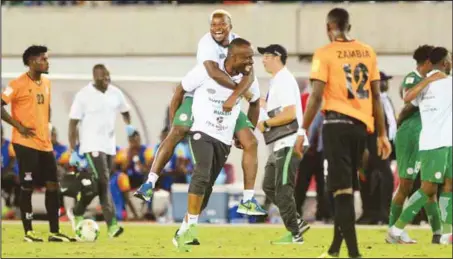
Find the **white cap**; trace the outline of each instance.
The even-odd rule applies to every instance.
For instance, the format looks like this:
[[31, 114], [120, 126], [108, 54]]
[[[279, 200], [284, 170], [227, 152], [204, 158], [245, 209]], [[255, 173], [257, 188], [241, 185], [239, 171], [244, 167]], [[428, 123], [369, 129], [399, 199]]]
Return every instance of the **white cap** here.
[[231, 14], [225, 10], [221, 9], [216, 9], [218, 10], [213, 11], [210, 16], [210, 21], [212, 21], [212, 20], [214, 16], [214, 15], [218, 14], [222, 14], [227, 16], [230, 20], [232, 19]]

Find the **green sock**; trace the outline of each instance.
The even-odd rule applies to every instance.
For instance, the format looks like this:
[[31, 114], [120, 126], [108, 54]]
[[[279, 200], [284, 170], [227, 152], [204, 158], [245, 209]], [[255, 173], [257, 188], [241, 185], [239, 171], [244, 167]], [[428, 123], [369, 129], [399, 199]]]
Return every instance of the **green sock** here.
[[442, 223], [443, 223], [443, 227], [442, 231], [444, 234], [451, 233], [452, 231], [452, 193], [450, 192], [442, 192], [440, 196], [439, 201], [439, 205]]
[[391, 203], [389, 219], [389, 227], [393, 226], [399, 217], [400, 217], [403, 207], [404, 206], [396, 204], [392, 201]]
[[426, 212], [428, 219], [429, 222], [432, 229], [433, 234], [441, 234], [442, 232], [442, 224], [440, 214], [439, 204], [435, 201], [436, 202], [432, 202], [428, 201], [425, 205], [424, 208]]
[[421, 209], [426, 203], [428, 199], [428, 196], [420, 189], [419, 189], [411, 196], [407, 202], [407, 204], [404, 208], [402, 212], [400, 217], [395, 224], [396, 227], [400, 229], [404, 229], [404, 228], [410, 221], [411, 223], [413, 219], [418, 213]]

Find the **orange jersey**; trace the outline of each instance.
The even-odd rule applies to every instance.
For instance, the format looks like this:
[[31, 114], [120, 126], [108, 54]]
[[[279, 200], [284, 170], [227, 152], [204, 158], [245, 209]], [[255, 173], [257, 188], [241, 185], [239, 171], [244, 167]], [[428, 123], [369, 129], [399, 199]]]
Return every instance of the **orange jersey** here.
[[35, 136], [28, 138], [24, 137], [13, 127], [12, 142], [18, 144], [41, 151], [52, 151], [53, 149], [50, 136], [49, 123], [49, 119], [51, 92], [51, 85], [49, 79], [42, 77], [41, 80], [41, 85], [36, 84], [26, 73], [14, 80], [12, 80], [2, 93], [2, 99], [6, 104], [11, 103], [11, 117], [23, 125], [34, 129]]
[[371, 81], [380, 80], [380, 76], [375, 52], [370, 46], [355, 40], [347, 42], [343, 42], [335, 41], [317, 50], [314, 55], [311, 70], [310, 79], [324, 81], [326, 84], [323, 97], [324, 103], [322, 110], [329, 110], [344, 114], [362, 121], [366, 125], [369, 132], [374, 132], [374, 121], [372, 111], [372, 104]]

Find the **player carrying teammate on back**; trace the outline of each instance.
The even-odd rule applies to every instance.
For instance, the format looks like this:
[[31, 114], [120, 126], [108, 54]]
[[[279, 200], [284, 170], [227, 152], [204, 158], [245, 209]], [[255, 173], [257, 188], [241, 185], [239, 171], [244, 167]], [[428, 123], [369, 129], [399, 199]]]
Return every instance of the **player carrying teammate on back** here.
[[[239, 83], [234, 82], [226, 72], [218, 68], [224, 65], [219, 63], [227, 57], [228, 46], [231, 41], [239, 37], [231, 31], [232, 27], [230, 14], [222, 10], [216, 10], [211, 15], [210, 20], [211, 24], [210, 31], [201, 38], [198, 45], [197, 56], [197, 62], [206, 68], [208, 75], [220, 85], [234, 91], [230, 97], [226, 100], [223, 106], [225, 112], [230, 112], [232, 108], [240, 97], [245, 94], [247, 99], [251, 98], [253, 94], [248, 90], [256, 78], [253, 71], [249, 74], [244, 76]], [[242, 164], [244, 176], [244, 187], [243, 198], [238, 208], [239, 213], [250, 215], [265, 215], [266, 211], [262, 208], [254, 197], [254, 188], [258, 165], [257, 156], [257, 140], [252, 130], [256, 125], [259, 115], [259, 99], [254, 102], [250, 102], [248, 116], [241, 111], [237, 120], [234, 132], [237, 146], [243, 149], [243, 153]], [[186, 93], [184, 100], [181, 105], [172, 105], [170, 108], [170, 114], [175, 118], [170, 118], [173, 124], [168, 136], [161, 144], [155, 158], [147, 180], [134, 195], [139, 198], [148, 201], [151, 199], [153, 189], [161, 171], [170, 158], [177, 143], [185, 137], [193, 123], [192, 116], [192, 111], [193, 93]]]
[[[413, 188], [414, 181], [417, 177], [420, 168], [419, 153], [419, 140], [420, 132], [422, 127], [420, 113], [417, 107], [413, 110], [403, 109], [398, 119], [400, 125], [397, 131], [395, 145], [399, 179], [399, 185], [391, 203], [389, 219], [389, 227], [393, 226], [401, 214], [405, 200], [410, 194]], [[425, 81], [429, 82], [440, 73], [436, 73], [432, 76], [424, 80], [423, 79], [432, 68], [432, 64], [429, 60], [429, 56], [434, 46], [424, 45], [417, 48], [414, 52], [413, 57], [417, 64], [417, 68], [405, 77], [401, 86], [404, 99], [409, 91], [421, 84], [428, 85]], [[441, 231], [441, 224], [439, 208], [436, 196], [431, 196], [428, 201], [424, 206], [426, 212], [433, 232], [432, 243], [439, 243]], [[408, 235], [405, 231], [401, 235], [401, 240], [407, 243], [416, 243]]]
[[[48, 73], [49, 65], [46, 46], [30, 46], [23, 54], [23, 64], [29, 67], [29, 71], [11, 81], [2, 94], [1, 118], [13, 127], [12, 143], [18, 160], [20, 183], [21, 187], [20, 194], [20, 206], [22, 222], [25, 233], [24, 240], [28, 242], [43, 242], [42, 238], [38, 237], [33, 231], [32, 224], [33, 215], [32, 204], [32, 193], [34, 187], [45, 187], [45, 205], [50, 226], [49, 242], [68, 242], [76, 240], [59, 232], [59, 198], [57, 176], [57, 168], [50, 136], [49, 124], [50, 118], [51, 88], [50, 80], [40, 75]], [[12, 117], [6, 110], [4, 105], [11, 103]]]
[[343, 238], [345, 239], [350, 257], [354, 258], [361, 257], [358, 247], [355, 226], [354, 198], [353, 193], [358, 184], [358, 177], [357, 172], [360, 160], [364, 150], [367, 132], [374, 132], [375, 119], [378, 133], [377, 141], [378, 155], [385, 159], [391, 154], [391, 146], [387, 137], [383, 110], [380, 99], [380, 76], [375, 51], [369, 46], [352, 38], [348, 35], [350, 30], [349, 15], [345, 9], [335, 8], [330, 11], [327, 17], [327, 32], [331, 43], [317, 50], [314, 54], [310, 77], [313, 89], [304, 117], [304, 120], [300, 134], [295, 145], [295, 151], [301, 155], [302, 153], [303, 134], [310, 126], [324, 99], [323, 111], [325, 115], [325, 119], [323, 128], [324, 150], [328, 166], [328, 189], [333, 193], [335, 202], [334, 233], [333, 241], [327, 253], [323, 254], [322, 257], [338, 257]]
[[[420, 189], [411, 196], [408, 201], [400, 216], [393, 226], [389, 229], [386, 241], [390, 243], [406, 243], [402, 238], [402, 234], [406, 225], [412, 221], [414, 217], [427, 202], [430, 197], [437, 195], [438, 189], [438, 184], [444, 184], [439, 200], [441, 219], [443, 224], [442, 229], [443, 234], [440, 239], [439, 243], [444, 244], [451, 243], [452, 223], [452, 121], [452, 79], [450, 75], [449, 77], [437, 80], [424, 87], [419, 86], [412, 90], [412, 93], [418, 97], [406, 106], [418, 106], [421, 114], [422, 128], [420, 133], [419, 150], [421, 177], [422, 183]], [[430, 61], [433, 65], [433, 69], [427, 76], [442, 72], [449, 75], [452, 67], [451, 55], [445, 48], [439, 47], [435, 47], [430, 54]]]

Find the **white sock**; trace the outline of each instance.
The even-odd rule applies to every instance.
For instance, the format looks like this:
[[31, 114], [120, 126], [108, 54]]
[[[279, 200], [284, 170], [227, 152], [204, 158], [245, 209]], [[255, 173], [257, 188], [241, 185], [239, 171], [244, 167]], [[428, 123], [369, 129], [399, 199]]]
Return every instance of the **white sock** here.
[[155, 183], [156, 183], [159, 177], [156, 173], [152, 172], [151, 171], [148, 175], [147, 183], [152, 183], [153, 185], [153, 187], [155, 187]]
[[255, 192], [252, 188], [252, 190], [244, 190], [243, 193], [243, 202], [245, 202], [251, 200], [254, 196]]
[[401, 234], [402, 234], [404, 230], [402, 229], [397, 228], [396, 226], [392, 226], [390, 229], [390, 230], [392, 234], [397, 236], [401, 236]]
[[188, 226], [195, 224], [195, 226], [198, 222], [198, 219], [199, 215], [194, 215], [187, 213], [188, 223], [187, 221]]
[[186, 221], [186, 217], [184, 217], [183, 221], [179, 229], [177, 234], [180, 235], [184, 233], [189, 227], [188, 223]]

